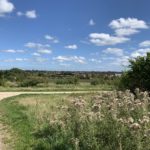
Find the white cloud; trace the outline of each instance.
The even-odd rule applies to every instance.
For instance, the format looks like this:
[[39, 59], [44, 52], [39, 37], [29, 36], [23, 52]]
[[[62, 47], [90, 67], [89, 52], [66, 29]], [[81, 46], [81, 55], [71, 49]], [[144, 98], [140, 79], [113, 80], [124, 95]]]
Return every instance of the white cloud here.
[[38, 49], [49, 48], [50, 48], [50, 45], [48, 44], [44, 44], [31, 42], [29, 42], [25, 44], [25, 47]]
[[124, 49], [116, 48], [108, 48], [103, 51], [103, 52], [107, 54], [112, 54], [118, 56], [123, 56], [124, 55], [123, 50]]
[[147, 29], [148, 27], [148, 26], [145, 21], [141, 20], [139, 20], [136, 18], [119, 18], [121, 19], [114, 20], [113, 19], [109, 25], [112, 29], [128, 28], [135, 29]]
[[115, 32], [117, 36], [127, 36], [132, 35], [138, 33], [139, 33], [139, 31], [135, 29], [127, 28], [119, 28], [121, 29], [116, 29]]
[[13, 8], [15, 8], [13, 3], [9, 2], [9, 0], [0, 0], [0, 16], [5, 16], [5, 14], [10, 13], [15, 9]]
[[24, 13], [20, 11], [17, 12], [17, 16], [21, 16], [19, 17], [24, 16], [30, 19], [36, 19], [37, 17], [36, 10], [29, 10], [31, 11], [27, 11]]
[[22, 50], [17, 50], [13, 49], [9, 49], [7, 50], [0, 50], [0, 52], [11, 53], [24, 53], [26, 51]]
[[25, 58], [17, 58], [14, 60], [19, 61], [27, 61], [29, 59]]
[[90, 19], [89, 24], [90, 26], [94, 26], [96, 24], [93, 19]]
[[128, 66], [129, 65], [129, 61], [130, 57], [128, 56], [123, 56], [118, 58], [116, 58], [112, 63], [111, 61], [111, 65], [122, 66]]
[[28, 18], [33, 19], [37, 18], [37, 15], [35, 10], [29, 10], [31, 11], [26, 11], [25, 16]]
[[150, 48], [147, 48], [143, 49], [139, 49], [131, 53], [131, 57], [134, 58], [141, 56], [146, 56], [147, 52], [150, 52]]
[[122, 37], [112, 36], [108, 34], [102, 33], [92, 33], [88, 36], [90, 37], [90, 42], [98, 46], [99, 46], [114, 45], [122, 43], [124, 43], [130, 40], [129, 38]]
[[34, 49], [38, 52], [32, 54], [32, 55], [36, 56], [40, 55], [37, 53], [44, 54], [51, 54], [52, 52], [51, 48], [50, 50], [50, 45], [49, 44], [45, 44], [30, 42], [29, 42], [24, 45], [27, 47], [33, 49]]
[[38, 53], [47, 54], [51, 54], [53, 52], [51, 50], [47, 49], [41, 49], [37, 50]]
[[44, 36], [45, 39], [48, 40], [53, 43], [59, 43], [59, 40], [57, 38], [47, 34], [47, 35]]
[[147, 40], [142, 42], [138, 45], [141, 47], [150, 47], [150, 40]]
[[55, 57], [52, 59], [62, 63], [63, 62], [67, 61], [71, 61], [76, 63], [85, 64], [86, 62], [85, 63], [86, 59], [84, 57], [80, 56], [59, 56]]
[[49, 40], [53, 40], [55, 38], [49, 35], [45, 35], [45, 39]]
[[78, 48], [79, 47], [75, 44], [71, 45], [64, 46], [66, 47], [64, 48], [70, 49], [74, 49], [74, 50]]
[[114, 29], [117, 36], [129, 36], [135, 34], [139, 32], [139, 29], [147, 29], [149, 28], [145, 21], [141, 20], [139, 20], [136, 18], [119, 18], [121, 19], [112, 20], [109, 25], [112, 29]]
[[13, 59], [9, 59], [1, 60], [4, 62], [19, 62], [28, 61], [28, 59], [26, 58], [17, 58]]
[[40, 54], [35, 52], [36, 53], [32, 53], [33, 56], [40, 56]]

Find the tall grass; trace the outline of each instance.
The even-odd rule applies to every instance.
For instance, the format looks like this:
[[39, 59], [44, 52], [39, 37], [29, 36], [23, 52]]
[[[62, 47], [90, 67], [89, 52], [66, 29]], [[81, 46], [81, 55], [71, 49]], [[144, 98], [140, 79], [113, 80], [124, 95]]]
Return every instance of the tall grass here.
[[15, 148], [25, 149], [40, 150], [102, 150], [100, 149], [109, 150], [149, 150], [150, 146], [150, 98], [148, 92], [139, 92], [139, 90], [136, 90], [134, 95], [128, 91], [122, 92], [105, 92], [100, 94], [68, 95], [61, 95], [42, 96], [44, 95], [36, 96], [37, 95], [29, 96], [17, 97], [13, 99], [9, 99], [0, 103], [0, 107], [3, 112], [4, 117], [2, 122], [9, 124], [16, 133], [16, 139], [19, 139]]

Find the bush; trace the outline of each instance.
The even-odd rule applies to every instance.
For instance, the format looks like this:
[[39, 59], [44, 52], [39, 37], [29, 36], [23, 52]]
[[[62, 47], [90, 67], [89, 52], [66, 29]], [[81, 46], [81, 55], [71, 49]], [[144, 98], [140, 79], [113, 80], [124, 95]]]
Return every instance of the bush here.
[[56, 79], [55, 82], [57, 84], [78, 84], [79, 81], [78, 78], [75, 77], [71, 78], [72, 77], [68, 78]]
[[6, 82], [2, 73], [0, 73], [0, 86], [5, 86], [5, 82]]
[[98, 85], [99, 84], [99, 80], [97, 79], [92, 79], [90, 83], [92, 85]]
[[32, 87], [36, 86], [41, 82], [39, 80], [33, 79], [29, 79], [27, 80], [26, 80], [22, 82], [21, 82], [19, 86], [24, 87]]
[[150, 53], [146, 53], [148, 54], [144, 57], [138, 57], [135, 59], [129, 60], [130, 64], [129, 67], [130, 69], [128, 71], [124, 72], [124, 73], [121, 78], [121, 83], [120, 87], [125, 89], [127, 88], [133, 91], [137, 88], [141, 89], [142, 91], [149, 90], [150, 90]]

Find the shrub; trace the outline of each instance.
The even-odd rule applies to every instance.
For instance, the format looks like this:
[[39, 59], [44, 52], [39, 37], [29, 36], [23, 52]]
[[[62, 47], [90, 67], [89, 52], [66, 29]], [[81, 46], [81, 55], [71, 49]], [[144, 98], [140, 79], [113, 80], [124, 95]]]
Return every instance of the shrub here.
[[133, 91], [137, 88], [139, 88], [144, 91], [146, 90], [150, 90], [150, 53], [147, 53], [147, 55], [142, 57], [141, 56], [134, 59], [129, 60], [129, 70], [123, 73], [125, 74], [122, 75], [121, 82], [121, 88], [128, 88]]
[[92, 85], [98, 85], [99, 84], [99, 80], [97, 79], [92, 79], [90, 83]]
[[71, 78], [72, 77], [68, 78], [56, 79], [55, 82], [57, 84], [78, 84], [79, 81], [77, 77], [73, 77]]
[[38, 80], [34, 79], [28, 79], [26, 80], [22, 82], [21, 82], [19, 86], [22, 87], [32, 87], [36, 86], [40, 83], [42, 83]]
[[5, 86], [5, 82], [6, 82], [2, 73], [0, 73], [0, 86]]

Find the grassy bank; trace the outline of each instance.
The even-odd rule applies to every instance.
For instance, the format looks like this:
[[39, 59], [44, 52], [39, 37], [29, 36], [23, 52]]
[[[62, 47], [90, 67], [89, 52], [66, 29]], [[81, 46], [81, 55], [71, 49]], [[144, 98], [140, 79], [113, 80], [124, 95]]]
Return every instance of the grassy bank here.
[[97, 150], [101, 149], [110, 150], [116, 149], [121, 150], [149, 150], [150, 144], [149, 145], [150, 135], [150, 98], [147, 92], [141, 94], [137, 89], [135, 97], [130, 91], [122, 92], [113, 92], [94, 94], [75, 94], [67, 95], [69, 94], [57, 95], [22, 95], [4, 100], [0, 102], [0, 109], [2, 116], [0, 121], [10, 127], [13, 132], [12, 138], [14, 142], [14, 150], [63, 150], [61, 149], [69, 150]]
[[63, 84], [65, 85], [59, 85], [51, 83], [48, 87], [0, 87], [0, 92], [7, 92], [11, 91], [9, 92], [16, 91], [94, 91], [103, 90], [107, 91], [112, 90], [116, 88], [115, 85], [104, 84], [94, 85], [90, 85], [90, 83], [82, 83], [75, 85], [67, 84], [69, 85]]

